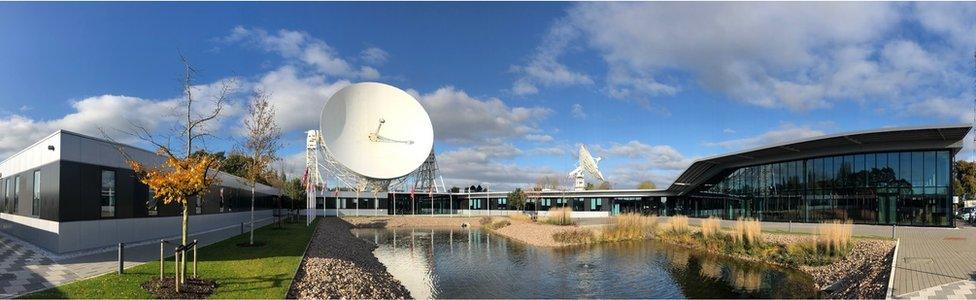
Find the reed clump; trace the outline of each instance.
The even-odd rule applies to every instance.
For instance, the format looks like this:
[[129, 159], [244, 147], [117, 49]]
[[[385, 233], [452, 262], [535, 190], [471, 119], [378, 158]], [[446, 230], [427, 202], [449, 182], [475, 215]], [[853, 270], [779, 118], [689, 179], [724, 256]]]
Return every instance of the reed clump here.
[[658, 221], [656, 216], [645, 216], [638, 213], [626, 213], [613, 218], [613, 223], [605, 228], [600, 235], [601, 241], [611, 241], [636, 240], [648, 238], [655, 236], [658, 226]]
[[816, 240], [817, 250], [824, 255], [833, 256], [840, 256], [847, 252], [851, 246], [852, 232], [853, 226], [851, 222], [835, 221], [821, 223], [817, 227], [817, 236]]
[[732, 238], [733, 242], [745, 246], [752, 246], [760, 244], [762, 242], [761, 237], [761, 224], [758, 220], [751, 218], [743, 218], [739, 217], [736, 221], [733, 227]]
[[554, 207], [549, 210], [547, 218], [544, 221], [544, 223], [563, 226], [568, 225], [573, 225], [574, 223], [571, 218], [572, 213], [572, 209], [569, 207]]
[[689, 221], [687, 216], [677, 215], [670, 218], [668, 232], [677, 235], [681, 235], [688, 234], [690, 231]]
[[561, 231], [553, 234], [552, 236], [555, 241], [563, 243], [572, 244], [584, 244], [591, 243], [596, 241], [596, 235], [592, 230], [583, 228], [576, 228], [569, 230]]
[[718, 218], [713, 216], [706, 219], [701, 222], [701, 233], [703, 238], [708, 239], [721, 238], [723, 233], [721, 227], [721, 220]]

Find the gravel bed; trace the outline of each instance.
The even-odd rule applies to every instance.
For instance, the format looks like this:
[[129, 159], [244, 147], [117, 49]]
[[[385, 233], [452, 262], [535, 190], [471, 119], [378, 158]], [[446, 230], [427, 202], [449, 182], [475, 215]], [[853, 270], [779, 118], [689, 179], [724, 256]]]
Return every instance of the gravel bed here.
[[342, 217], [342, 219], [348, 222], [357, 228], [451, 228], [459, 228], [464, 225], [475, 227], [480, 227], [480, 217], [445, 217], [415, 216], [384, 216], [382, 217]]
[[823, 288], [833, 285], [828, 292], [827, 297], [837, 299], [880, 299], [885, 298], [892, 257], [895, 243], [891, 241], [881, 240], [861, 239], [855, 241], [850, 253], [844, 258], [829, 265], [817, 267], [802, 266], [802, 270], [812, 275], [818, 287]]
[[573, 226], [561, 226], [546, 224], [512, 221], [511, 225], [493, 230], [494, 233], [535, 246], [548, 247], [558, 247], [572, 245], [567, 243], [558, 242], [553, 239], [553, 234], [564, 231], [576, 229], [579, 227]]
[[325, 218], [319, 222], [304, 259], [288, 294], [288, 298], [309, 299], [396, 299], [411, 298], [409, 291], [396, 279], [385, 268], [371, 252], [376, 248], [375, 244], [354, 237], [350, 232], [351, 224], [338, 218]]

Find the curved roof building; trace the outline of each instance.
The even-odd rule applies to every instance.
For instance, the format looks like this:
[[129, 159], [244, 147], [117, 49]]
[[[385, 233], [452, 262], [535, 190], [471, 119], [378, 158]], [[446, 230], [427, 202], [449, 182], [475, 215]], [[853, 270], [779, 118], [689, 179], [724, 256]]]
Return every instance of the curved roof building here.
[[951, 225], [952, 187], [952, 159], [962, 147], [965, 136], [972, 129], [971, 125], [932, 126], [891, 128], [828, 135], [751, 149], [695, 161], [665, 192], [675, 200], [668, 204], [669, 214], [682, 214], [699, 217], [716, 216], [728, 219], [750, 217], [771, 221], [815, 222], [834, 219], [849, 220], [859, 223], [934, 226], [947, 226]]

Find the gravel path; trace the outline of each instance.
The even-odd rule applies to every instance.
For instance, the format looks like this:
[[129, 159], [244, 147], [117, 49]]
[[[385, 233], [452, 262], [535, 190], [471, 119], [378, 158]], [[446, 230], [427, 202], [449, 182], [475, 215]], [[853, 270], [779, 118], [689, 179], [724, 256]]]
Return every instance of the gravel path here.
[[355, 227], [360, 228], [430, 228], [432, 227], [437, 228], [450, 227], [459, 228], [464, 224], [474, 227], [480, 227], [480, 217], [441, 217], [419, 216], [386, 216], [384, 217], [343, 217], [342, 219], [350, 223]]
[[291, 289], [288, 294], [288, 298], [309, 299], [396, 299], [411, 298], [409, 292], [400, 282], [387, 272], [386, 267], [379, 262], [372, 252], [377, 246], [373, 244], [355, 237], [348, 230], [354, 226], [343, 220], [334, 218], [326, 218], [320, 221]]
[[828, 298], [841, 299], [880, 299], [885, 297], [894, 245], [893, 241], [877, 240], [856, 240], [850, 253], [843, 259], [826, 266], [816, 267], [800, 267], [806, 272], [812, 275], [818, 286], [822, 288], [832, 284], [837, 283], [828, 294]]

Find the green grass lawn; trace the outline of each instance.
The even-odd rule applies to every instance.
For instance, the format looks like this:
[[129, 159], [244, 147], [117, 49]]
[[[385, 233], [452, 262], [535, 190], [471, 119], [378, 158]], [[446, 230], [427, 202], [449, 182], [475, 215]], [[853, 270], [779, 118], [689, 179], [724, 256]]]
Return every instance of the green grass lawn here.
[[[248, 241], [247, 233], [198, 249], [198, 277], [217, 281], [218, 286], [215, 292], [210, 298], [284, 298], [293, 279], [296, 270], [315, 227], [317, 221], [307, 228], [303, 222], [285, 224], [285, 229], [276, 229], [266, 226], [255, 231], [255, 241], [265, 242], [264, 247], [244, 248], [235, 245]], [[155, 261], [127, 269], [125, 274], [121, 275], [112, 273], [60, 286], [26, 295], [22, 298], [153, 298], [140, 286], [153, 278], [158, 278], [159, 262]], [[168, 276], [172, 276], [174, 261], [169, 257], [164, 266]], [[188, 275], [192, 275], [191, 253], [187, 262]]]

